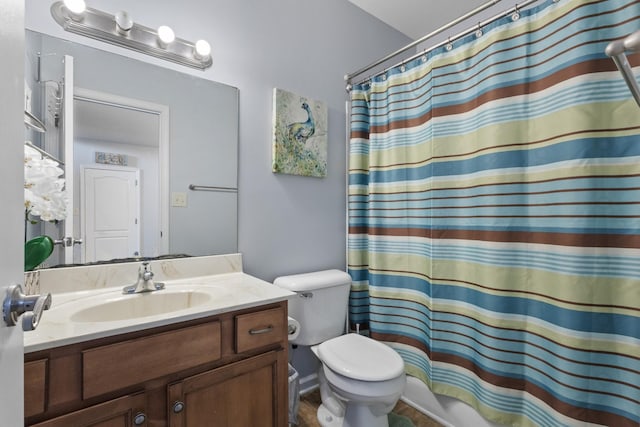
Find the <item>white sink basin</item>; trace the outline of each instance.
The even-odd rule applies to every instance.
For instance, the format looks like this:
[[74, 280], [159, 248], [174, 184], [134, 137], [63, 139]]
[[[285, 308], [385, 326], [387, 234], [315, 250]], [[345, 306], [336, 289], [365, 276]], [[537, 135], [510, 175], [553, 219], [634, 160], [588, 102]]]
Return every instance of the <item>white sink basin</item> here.
[[212, 299], [212, 295], [206, 292], [189, 290], [179, 291], [162, 290], [153, 292], [129, 295], [122, 295], [99, 302], [89, 302], [87, 306], [77, 311], [71, 315], [70, 320], [74, 322], [110, 322], [166, 314], [199, 306], [208, 302]]

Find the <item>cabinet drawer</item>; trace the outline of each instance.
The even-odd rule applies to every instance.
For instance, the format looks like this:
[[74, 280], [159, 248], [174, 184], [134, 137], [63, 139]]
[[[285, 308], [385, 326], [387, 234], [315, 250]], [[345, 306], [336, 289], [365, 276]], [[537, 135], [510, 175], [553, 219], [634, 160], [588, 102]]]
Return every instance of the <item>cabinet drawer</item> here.
[[43, 359], [24, 363], [24, 405], [26, 417], [38, 414], [45, 411], [46, 380], [47, 366], [47, 359]]
[[169, 374], [217, 360], [221, 357], [221, 329], [219, 321], [209, 323], [162, 333], [83, 351], [82, 356], [83, 399], [85, 399], [134, 385]]
[[236, 353], [240, 353], [286, 340], [286, 312], [282, 307], [245, 314], [235, 316], [235, 334]]

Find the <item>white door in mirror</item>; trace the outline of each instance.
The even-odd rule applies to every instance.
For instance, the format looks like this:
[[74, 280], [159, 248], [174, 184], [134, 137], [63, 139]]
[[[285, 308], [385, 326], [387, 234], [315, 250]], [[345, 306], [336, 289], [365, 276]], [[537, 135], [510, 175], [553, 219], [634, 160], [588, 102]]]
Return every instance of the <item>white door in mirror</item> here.
[[139, 221], [141, 192], [139, 184], [139, 170], [129, 167], [101, 165], [93, 165], [89, 167], [83, 167], [81, 177], [81, 189], [84, 206], [80, 211], [84, 213], [85, 253], [85, 258], [82, 262], [90, 262], [135, 256], [140, 252], [140, 226]]

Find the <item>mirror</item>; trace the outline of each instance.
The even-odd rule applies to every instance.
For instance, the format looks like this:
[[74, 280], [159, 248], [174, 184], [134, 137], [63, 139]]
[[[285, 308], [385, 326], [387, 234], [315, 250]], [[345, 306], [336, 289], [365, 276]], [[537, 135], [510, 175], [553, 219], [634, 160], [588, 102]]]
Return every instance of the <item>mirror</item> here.
[[[101, 197], [95, 176], [133, 172], [132, 182], [139, 184], [136, 220], [138, 244], [128, 245], [125, 254], [116, 257], [155, 257], [173, 254], [206, 255], [237, 252], [238, 89], [232, 87], [75, 43], [27, 30], [25, 85], [31, 93], [27, 100], [27, 108], [44, 122], [47, 129], [45, 133], [26, 131], [26, 139], [60, 159], [69, 158], [70, 152], [64, 151], [64, 134], [73, 128], [73, 173], [66, 164], [65, 177], [73, 176], [73, 239], [83, 238], [83, 243], [73, 247], [73, 263], [111, 260], [110, 248], [122, 247], [112, 235], [102, 234], [89, 243], [85, 240], [93, 220], [95, 230], [104, 231], [99, 225], [111, 222], [103, 218], [109, 214], [117, 218], [123, 209], [109, 209], [121, 204]], [[64, 239], [60, 224], [42, 222], [29, 226], [24, 238], [46, 234], [55, 239]], [[73, 81], [73, 123], [65, 122], [63, 91], [66, 81]], [[54, 253], [45, 263], [50, 266], [64, 263], [62, 245], [57, 245]], [[65, 54], [73, 58], [72, 77], [65, 77]], [[111, 193], [122, 196], [125, 187], [115, 186]]]

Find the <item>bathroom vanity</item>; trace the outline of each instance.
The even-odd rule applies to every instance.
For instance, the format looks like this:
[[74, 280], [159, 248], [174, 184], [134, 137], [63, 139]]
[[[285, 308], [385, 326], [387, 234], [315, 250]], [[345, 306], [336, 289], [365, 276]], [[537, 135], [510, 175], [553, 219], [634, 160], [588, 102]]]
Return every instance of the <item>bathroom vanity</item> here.
[[[25, 425], [48, 426], [239, 426], [286, 426], [288, 413], [287, 380], [287, 300], [292, 294], [240, 272], [166, 281], [166, 290], [140, 295], [121, 295], [118, 287], [54, 294], [54, 305], [44, 316], [38, 330], [25, 334]], [[180, 299], [184, 300], [176, 306], [166, 302]]]

